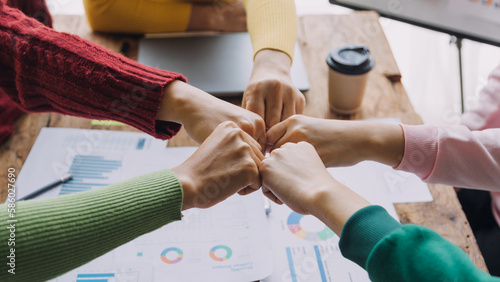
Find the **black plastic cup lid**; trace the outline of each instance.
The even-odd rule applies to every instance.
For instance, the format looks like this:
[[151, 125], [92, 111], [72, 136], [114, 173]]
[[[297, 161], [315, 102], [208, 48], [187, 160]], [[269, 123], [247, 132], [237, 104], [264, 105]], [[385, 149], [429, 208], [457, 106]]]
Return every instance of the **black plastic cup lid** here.
[[362, 45], [348, 45], [336, 48], [329, 53], [326, 60], [328, 65], [331, 69], [343, 74], [354, 75], [358, 75], [366, 73], [372, 70], [374, 66], [374, 59], [369, 50], [366, 46]]

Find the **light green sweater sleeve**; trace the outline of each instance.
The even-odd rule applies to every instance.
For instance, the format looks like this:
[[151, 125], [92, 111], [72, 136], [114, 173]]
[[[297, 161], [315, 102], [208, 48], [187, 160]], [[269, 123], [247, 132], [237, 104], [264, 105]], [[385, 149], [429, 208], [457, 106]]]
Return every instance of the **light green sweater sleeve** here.
[[[10, 224], [6, 204], [0, 205], [0, 250], [1, 264], [0, 281], [41, 281], [56, 277], [90, 261], [139, 236], [157, 229], [175, 220], [180, 220], [183, 194], [181, 185], [175, 175], [167, 169], [102, 188], [49, 199], [23, 201], [17, 202], [16, 208], [15, 237], [15, 246], [9, 246], [8, 241], [11, 236]], [[15, 274], [8, 273], [10, 258], [11, 248], [15, 248]]]
[[347, 258], [357, 263], [368, 271], [371, 280], [375, 282], [382, 281], [413, 281], [417, 282], [452, 281], [483, 281], [500, 282], [500, 278], [493, 277], [477, 268], [462, 250], [427, 227], [409, 224], [404, 226], [396, 221], [380, 206], [369, 206], [358, 211], [349, 219], [343, 228], [339, 244], [342, 254]]

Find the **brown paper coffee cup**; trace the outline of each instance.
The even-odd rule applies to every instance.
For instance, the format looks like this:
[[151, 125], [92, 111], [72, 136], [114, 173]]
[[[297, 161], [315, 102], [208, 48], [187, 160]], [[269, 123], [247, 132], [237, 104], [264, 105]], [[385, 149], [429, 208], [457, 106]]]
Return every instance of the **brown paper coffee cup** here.
[[331, 110], [340, 114], [355, 114], [361, 107], [369, 73], [374, 68], [374, 60], [366, 46], [362, 45], [349, 45], [339, 47], [330, 52], [327, 58], [327, 63], [329, 67], [328, 84], [329, 98], [329, 102]]

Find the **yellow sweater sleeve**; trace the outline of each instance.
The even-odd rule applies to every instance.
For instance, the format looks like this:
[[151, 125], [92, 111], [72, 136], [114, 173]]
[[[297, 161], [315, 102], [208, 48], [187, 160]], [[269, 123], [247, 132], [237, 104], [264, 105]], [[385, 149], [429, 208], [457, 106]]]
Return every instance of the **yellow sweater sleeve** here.
[[[149, 33], [180, 32], [186, 30], [189, 22], [192, 4], [184, 0], [83, 0], [84, 5], [89, 23], [93, 30], [103, 32], [126, 33]], [[270, 49], [285, 52], [292, 60], [297, 33], [297, 21], [295, 4], [294, 0], [243, 0], [247, 14], [247, 26], [253, 43], [254, 56], [263, 49]], [[225, 0], [229, 3], [234, 0]]]
[[133, 33], [140, 34], [149, 33], [180, 32], [186, 30], [189, 22], [192, 4], [185, 1], [171, 0], [83, 0], [87, 18], [92, 29], [96, 31], [118, 33]]
[[295, 0], [244, 0], [247, 16], [247, 27], [252, 39], [254, 53], [254, 57], [260, 50], [267, 49], [278, 50], [284, 52], [293, 60], [294, 48], [297, 36], [297, 20], [295, 4]]

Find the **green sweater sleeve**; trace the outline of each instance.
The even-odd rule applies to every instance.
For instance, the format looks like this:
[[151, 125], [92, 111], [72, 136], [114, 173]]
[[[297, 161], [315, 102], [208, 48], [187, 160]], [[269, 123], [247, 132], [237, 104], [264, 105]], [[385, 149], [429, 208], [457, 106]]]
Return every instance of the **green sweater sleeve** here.
[[493, 277], [477, 268], [463, 251], [430, 229], [422, 226], [414, 225], [407, 225], [403, 226], [396, 221], [381, 206], [369, 206], [355, 213], [344, 226], [339, 244], [343, 255], [347, 258], [354, 261], [366, 269], [372, 281], [495, 281], [500, 282], [500, 278]]
[[[6, 204], [0, 205], [0, 250], [1, 264], [0, 281], [41, 281], [56, 277], [88, 262], [139, 236], [157, 229], [175, 220], [180, 220], [183, 194], [181, 185], [175, 175], [167, 169], [102, 188], [49, 199], [22, 201], [16, 203], [16, 221], [13, 229], [11, 223], [7, 223], [8, 217]], [[8, 273], [11, 253], [11, 248], [15, 248], [15, 274]], [[12, 236], [11, 230], [15, 232], [15, 246], [9, 246], [8, 241]]]

